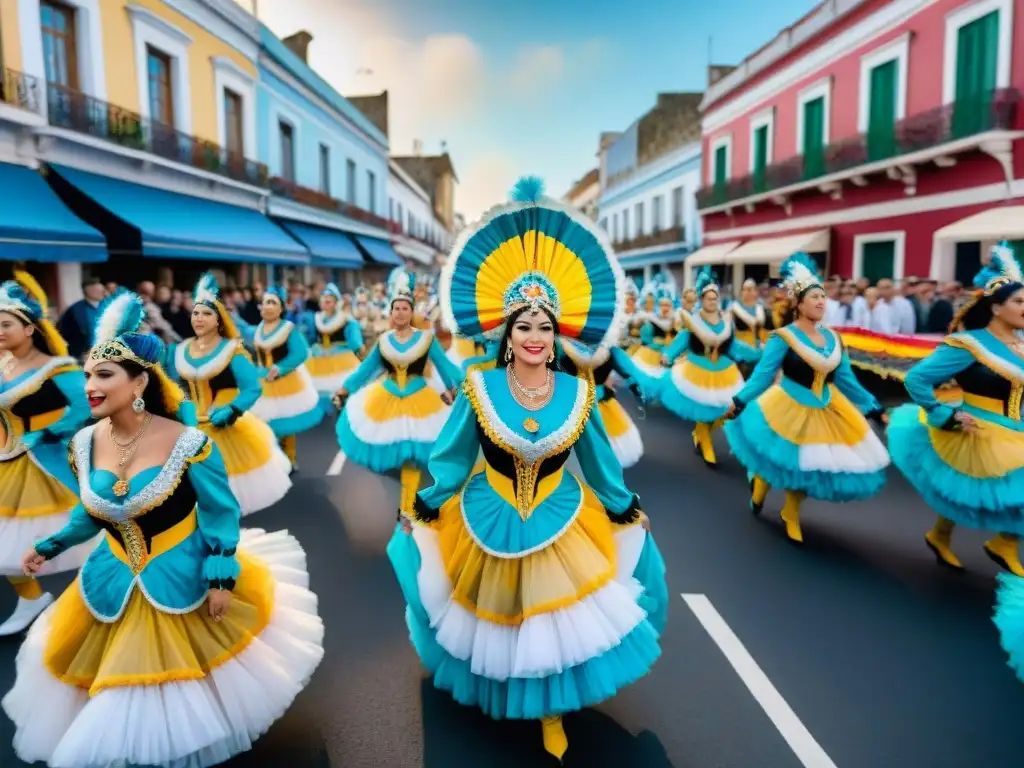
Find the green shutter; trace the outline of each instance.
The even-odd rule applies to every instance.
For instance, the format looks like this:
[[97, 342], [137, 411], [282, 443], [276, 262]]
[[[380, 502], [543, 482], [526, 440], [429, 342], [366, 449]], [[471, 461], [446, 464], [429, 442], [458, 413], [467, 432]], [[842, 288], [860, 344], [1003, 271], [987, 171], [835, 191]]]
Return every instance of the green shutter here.
[[714, 157], [714, 174], [715, 186], [724, 185], [728, 179], [727, 158], [727, 145], [722, 145], [715, 150]]
[[888, 158], [896, 154], [895, 135], [898, 77], [898, 60], [891, 60], [873, 68], [870, 73], [869, 83], [869, 109], [867, 139], [869, 160], [878, 160]]
[[813, 178], [823, 175], [825, 171], [824, 154], [824, 137], [825, 97], [820, 97], [811, 101], [806, 102], [803, 107], [803, 144], [802, 151], [804, 159], [804, 178]]
[[953, 129], [953, 138], [966, 137], [988, 129], [992, 118], [992, 99], [996, 86], [999, 28], [1000, 16], [997, 10], [960, 28], [958, 32], [957, 63]]
[[884, 278], [894, 278], [895, 256], [895, 241], [890, 241], [865, 243], [862, 247], [862, 276], [867, 279], [873, 284]]
[[768, 155], [768, 132], [769, 128], [767, 124], [757, 128], [754, 133], [753, 150], [754, 155], [753, 172], [755, 191], [764, 191], [765, 187], [765, 172], [767, 167]]

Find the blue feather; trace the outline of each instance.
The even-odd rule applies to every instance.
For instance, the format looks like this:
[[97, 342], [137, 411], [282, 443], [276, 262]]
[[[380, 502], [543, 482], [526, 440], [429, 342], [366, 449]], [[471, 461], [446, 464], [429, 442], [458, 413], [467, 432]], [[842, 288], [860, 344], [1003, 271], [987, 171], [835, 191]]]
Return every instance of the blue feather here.
[[543, 194], [544, 190], [544, 183], [538, 176], [524, 176], [517, 181], [510, 194], [512, 200], [516, 202], [522, 202], [526, 203], [539, 201]]
[[137, 295], [129, 291], [121, 289], [106, 299], [99, 307], [94, 337], [96, 343], [105, 342], [127, 333], [134, 333], [138, 331], [145, 317], [145, 310], [141, 300]]

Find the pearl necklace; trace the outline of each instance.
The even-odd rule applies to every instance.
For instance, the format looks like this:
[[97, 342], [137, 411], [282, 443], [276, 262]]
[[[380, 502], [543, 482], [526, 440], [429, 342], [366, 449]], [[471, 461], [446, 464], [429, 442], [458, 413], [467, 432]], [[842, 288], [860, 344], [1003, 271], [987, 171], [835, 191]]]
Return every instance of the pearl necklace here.
[[[505, 368], [510, 392], [516, 402], [528, 411], [539, 411], [549, 404], [553, 396], [554, 388], [554, 375], [552, 371], [548, 370], [545, 384], [535, 388], [526, 387], [518, 379], [511, 364]], [[540, 423], [534, 417], [529, 417], [523, 421], [523, 428], [532, 435], [540, 430]]]

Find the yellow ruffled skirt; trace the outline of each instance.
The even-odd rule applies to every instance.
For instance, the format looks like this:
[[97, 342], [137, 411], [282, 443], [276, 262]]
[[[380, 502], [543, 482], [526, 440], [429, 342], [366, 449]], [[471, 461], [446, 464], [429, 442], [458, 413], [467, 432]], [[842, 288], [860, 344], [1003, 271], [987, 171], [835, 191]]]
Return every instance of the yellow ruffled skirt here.
[[662, 350], [644, 346], [640, 346], [631, 356], [633, 363], [642, 371], [649, 376], [656, 378], [660, 378], [666, 374], [667, 370], [661, 363], [663, 352]]
[[313, 356], [307, 360], [306, 365], [312, 378], [314, 386], [318, 392], [332, 395], [344, 386], [345, 381], [360, 364], [359, 359], [352, 350], [338, 353]]
[[643, 442], [636, 425], [622, 405], [614, 398], [599, 401], [598, 408], [608, 436], [616, 456], [623, 467], [629, 467], [635, 465], [643, 455]]

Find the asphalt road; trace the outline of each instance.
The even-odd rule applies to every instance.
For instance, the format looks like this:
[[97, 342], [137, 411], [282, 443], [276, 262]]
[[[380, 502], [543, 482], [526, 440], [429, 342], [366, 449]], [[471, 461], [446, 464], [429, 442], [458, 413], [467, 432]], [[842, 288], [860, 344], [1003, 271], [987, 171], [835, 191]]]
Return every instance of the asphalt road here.
[[[641, 497], [667, 563], [672, 602], [662, 658], [648, 677], [602, 706], [565, 718], [570, 747], [564, 765], [579, 768], [917, 768], [1019, 765], [1017, 729], [1024, 712], [1024, 688], [1006, 665], [990, 618], [995, 568], [981, 552], [982, 533], [958, 531], [955, 546], [968, 571], [959, 575], [938, 568], [921, 539], [933, 516], [895, 471], [883, 496], [866, 503], [837, 506], [809, 502], [804, 513], [805, 547], [789, 545], [776, 515], [782, 500], [772, 495], [761, 520], [748, 513], [746, 479], [718, 434], [720, 469], [712, 472], [691, 452], [688, 427], [656, 411], [640, 423], [648, 454], [626, 477]], [[406, 638], [402, 598], [383, 551], [393, 525], [398, 492], [397, 478], [376, 476], [354, 465], [338, 463], [330, 425], [299, 439], [301, 473], [290, 496], [274, 508], [245, 519], [248, 526], [289, 529], [304, 545], [326, 628], [326, 657], [309, 687], [253, 749], [228, 765], [291, 768], [523, 768], [548, 765], [536, 723], [494, 723], [431, 688]], [[10, 687], [19, 639], [0, 639], [0, 691]], [[0, 768], [22, 766], [11, 750], [12, 725], [0, 714]], [[10, 610], [10, 594], [0, 588], [0, 612]], [[71, 577], [48, 578], [46, 586], [59, 590]]]

